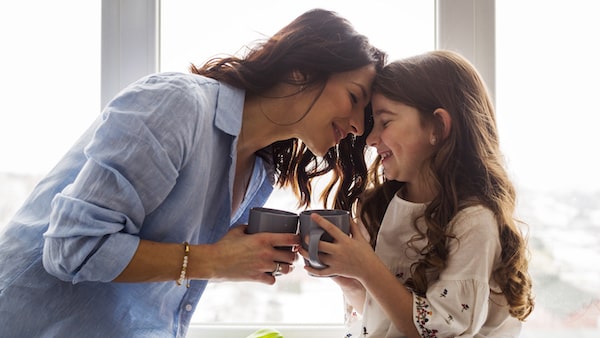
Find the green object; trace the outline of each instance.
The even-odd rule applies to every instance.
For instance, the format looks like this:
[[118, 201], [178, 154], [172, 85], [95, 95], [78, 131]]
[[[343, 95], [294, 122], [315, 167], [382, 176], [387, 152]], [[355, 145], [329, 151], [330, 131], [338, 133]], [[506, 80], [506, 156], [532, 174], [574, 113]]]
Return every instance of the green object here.
[[259, 329], [245, 338], [284, 338], [284, 337], [278, 330], [274, 329]]

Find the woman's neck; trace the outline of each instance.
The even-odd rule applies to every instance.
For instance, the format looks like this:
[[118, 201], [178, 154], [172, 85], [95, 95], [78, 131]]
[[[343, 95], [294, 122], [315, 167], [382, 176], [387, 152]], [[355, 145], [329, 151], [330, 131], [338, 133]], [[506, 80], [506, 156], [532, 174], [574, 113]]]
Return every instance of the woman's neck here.
[[247, 158], [251, 156], [257, 151], [278, 141], [285, 140], [292, 138], [297, 137], [295, 132], [298, 128], [297, 125], [280, 125], [273, 122], [272, 120], [281, 118], [282, 115], [290, 114], [292, 109], [289, 98], [280, 98], [274, 99], [266, 97], [251, 97], [246, 99], [242, 119], [242, 125], [238, 141], [238, 157], [243, 158]]

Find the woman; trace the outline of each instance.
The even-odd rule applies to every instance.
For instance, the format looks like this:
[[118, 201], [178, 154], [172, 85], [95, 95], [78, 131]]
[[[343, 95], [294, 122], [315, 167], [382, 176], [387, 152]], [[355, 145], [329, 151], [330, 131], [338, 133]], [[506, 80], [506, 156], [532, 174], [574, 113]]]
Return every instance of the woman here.
[[335, 206], [348, 209], [362, 189], [364, 138], [364, 110], [370, 99], [370, 87], [376, 71], [384, 62], [384, 54], [371, 46], [365, 37], [356, 33], [350, 23], [331, 11], [313, 10], [302, 15], [241, 58], [231, 57], [213, 60], [200, 67], [192, 67], [192, 74], [166, 73], [149, 75], [126, 88], [109, 103], [99, 118], [41, 182], [7, 226], [0, 240], [0, 336], [59, 336], [146, 337], [185, 336], [195, 306], [209, 280], [275, 282], [275, 275], [288, 273], [296, 255], [273, 247], [298, 244], [297, 236], [290, 234], [244, 234], [244, 227], [250, 207], [263, 205], [275, 185], [294, 187], [301, 205], [310, 204], [310, 180], [333, 170], [333, 179], [323, 196], [324, 204], [331, 193]]
[[318, 275], [340, 275], [334, 279], [341, 287], [348, 302], [354, 310], [348, 320], [354, 324], [347, 337], [518, 337], [522, 322], [533, 310], [532, 282], [529, 273], [526, 241], [514, 217], [516, 193], [504, 166], [499, 144], [494, 109], [484, 83], [475, 68], [459, 54], [448, 51], [436, 51], [390, 63], [374, 80], [372, 101], [374, 126], [366, 141], [379, 155], [374, 164], [371, 178], [372, 188], [366, 191], [359, 201], [360, 218], [366, 229], [365, 236], [357, 224], [353, 224], [352, 239], [327, 222], [319, 219], [320, 224], [336, 239], [336, 243], [321, 243], [319, 250], [327, 254], [321, 260], [330, 267], [323, 270], [307, 269], [310, 273]]

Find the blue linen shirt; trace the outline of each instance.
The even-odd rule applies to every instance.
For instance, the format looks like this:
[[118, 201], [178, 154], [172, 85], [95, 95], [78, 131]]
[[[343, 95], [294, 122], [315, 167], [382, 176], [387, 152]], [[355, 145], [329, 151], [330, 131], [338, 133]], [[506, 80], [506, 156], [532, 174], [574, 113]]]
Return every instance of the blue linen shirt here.
[[119, 93], [52, 171], [38, 184], [0, 236], [0, 337], [184, 337], [193, 312], [205, 288], [207, 281], [192, 281], [189, 289], [174, 282], [134, 283], [115, 283], [111, 281], [120, 274], [131, 260], [141, 239], [164, 242], [200, 244], [217, 242], [233, 225], [247, 222], [249, 208], [264, 204], [273, 189], [269, 166], [258, 156], [244, 201], [235, 214], [231, 215], [231, 197], [235, 167], [237, 137], [241, 128], [244, 91], [195, 74], [159, 73], [142, 78]]

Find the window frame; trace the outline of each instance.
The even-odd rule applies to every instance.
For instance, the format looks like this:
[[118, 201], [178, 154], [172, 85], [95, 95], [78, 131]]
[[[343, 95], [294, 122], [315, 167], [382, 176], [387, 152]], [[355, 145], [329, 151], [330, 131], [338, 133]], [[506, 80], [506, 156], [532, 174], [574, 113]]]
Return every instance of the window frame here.
[[[102, 0], [101, 75], [101, 107], [105, 106], [111, 98], [127, 85], [143, 76], [160, 70], [160, 0]], [[485, 80], [492, 97], [495, 97], [495, 0], [435, 0], [435, 49], [449, 49], [461, 53], [475, 65]]]
[[[160, 70], [160, 0], [102, 0], [101, 75], [101, 108], [105, 106], [113, 96], [128, 84], [143, 76]], [[455, 50], [466, 56], [478, 69], [487, 83], [492, 97], [495, 97], [495, 0], [435, 0], [435, 48]], [[188, 337], [243, 337], [260, 328], [269, 326], [268, 323], [260, 325], [200, 324], [192, 323], [188, 331]], [[344, 334], [341, 325], [292, 325], [278, 324], [273, 326], [285, 333], [287, 338], [304, 337], [329, 337]]]

